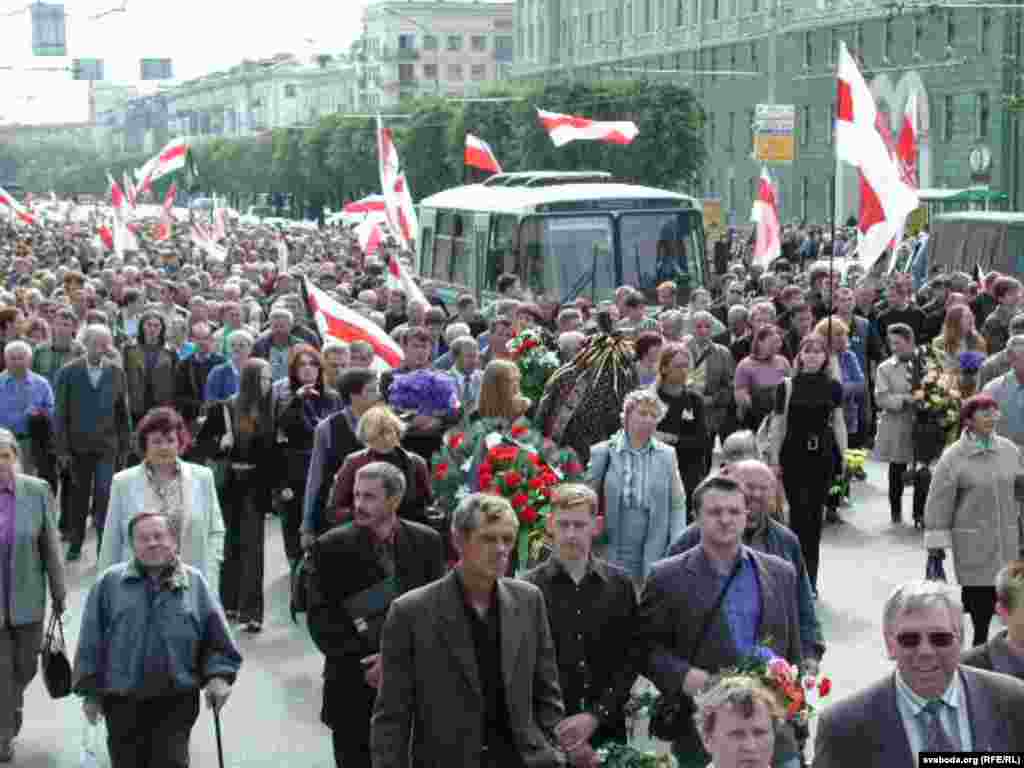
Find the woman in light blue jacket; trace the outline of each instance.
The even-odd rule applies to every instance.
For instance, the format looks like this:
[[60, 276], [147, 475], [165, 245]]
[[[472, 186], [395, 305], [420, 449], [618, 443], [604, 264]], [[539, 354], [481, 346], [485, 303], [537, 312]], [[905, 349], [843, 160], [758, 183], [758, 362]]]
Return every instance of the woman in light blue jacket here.
[[[665, 415], [666, 407], [652, 390], [643, 389], [632, 392], [625, 398], [622, 416], [623, 429], [609, 439], [593, 446], [588, 474], [591, 486], [602, 500], [608, 543], [607, 560], [625, 569], [639, 586], [654, 562], [664, 557], [671, 545], [686, 526], [686, 503], [684, 490], [674, 448], [654, 438], [656, 427]], [[692, 461], [703, 462], [703, 455], [694, 455]]]

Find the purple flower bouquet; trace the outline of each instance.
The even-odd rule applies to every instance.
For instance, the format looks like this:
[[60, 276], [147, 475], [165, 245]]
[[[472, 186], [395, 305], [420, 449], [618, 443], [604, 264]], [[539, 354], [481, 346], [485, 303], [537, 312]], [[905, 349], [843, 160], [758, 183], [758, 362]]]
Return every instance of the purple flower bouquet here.
[[419, 370], [409, 373], [396, 375], [389, 391], [389, 404], [397, 411], [414, 412], [420, 415], [433, 416], [443, 413], [450, 413], [458, 408], [458, 400], [454, 380], [446, 374], [428, 370]]
[[976, 351], [965, 351], [960, 354], [958, 360], [961, 373], [971, 374], [978, 373], [986, 358], [984, 353]]

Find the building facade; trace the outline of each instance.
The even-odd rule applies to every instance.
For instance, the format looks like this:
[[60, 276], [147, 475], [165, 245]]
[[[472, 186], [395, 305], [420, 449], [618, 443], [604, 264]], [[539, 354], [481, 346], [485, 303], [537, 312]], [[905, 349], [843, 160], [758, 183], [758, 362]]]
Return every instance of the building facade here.
[[994, 3], [992, 8], [945, 8], [940, 4], [877, 4], [863, 0], [516, 0], [516, 77], [523, 79], [667, 79], [693, 88], [705, 111], [705, 139], [709, 157], [699, 189], [686, 190], [703, 197], [721, 198], [723, 213], [736, 223], [747, 222], [760, 170], [752, 155], [754, 113], [758, 103], [792, 104], [796, 109], [794, 162], [770, 166], [781, 190], [780, 214], [784, 221], [841, 222], [858, 211], [857, 173], [835, 161], [834, 132], [837, 51], [842, 40], [858, 60], [891, 132], [897, 136], [909, 95], [916, 92], [921, 140], [919, 171], [921, 187], [963, 187], [982, 183], [1009, 194], [1011, 209], [1024, 208], [1020, 117], [1024, 11]]
[[405, 99], [434, 94], [447, 97], [473, 96], [485, 83], [505, 79], [509, 74], [514, 54], [514, 2], [510, 0], [380, 0], [364, 9], [363, 32], [358, 44], [358, 106], [363, 111], [394, 107]]

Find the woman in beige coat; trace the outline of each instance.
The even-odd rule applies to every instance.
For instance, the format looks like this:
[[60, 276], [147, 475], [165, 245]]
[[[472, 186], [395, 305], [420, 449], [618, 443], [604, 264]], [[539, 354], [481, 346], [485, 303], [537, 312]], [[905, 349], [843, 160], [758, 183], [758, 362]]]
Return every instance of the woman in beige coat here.
[[893, 354], [878, 367], [875, 379], [875, 398], [878, 410], [878, 421], [875, 445], [875, 459], [889, 463], [888, 488], [892, 523], [899, 524], [902, 518], [902, 499], [904, 488], [904, 474], [908, 465], [914, 461], [913, 438], [914, 413], [912, 406], [914, 339], [913, 331], [907, 324], [897, 323], [888, 328], [888, 342]]
[[979, 394], [965, 401], [961, 410], [962, 436], [946, 449], [935, 467], [926, 504], [924, 544], [931, 556], [944, 556], [944, 549], [952, 549], [956, 577], [962, 588], [962, 601], [974, 627], [973, 646], [985, 644], [996, 601], [995, 582], [999, 570], [1018, 556], [1020, 550], [1019, 507], [1015, 494], [1015, 479], [1024, 469], [1020, 452], [1013, 442], [994, 433], [994, 427], [999, 415], [998, 403], [989, 394]]

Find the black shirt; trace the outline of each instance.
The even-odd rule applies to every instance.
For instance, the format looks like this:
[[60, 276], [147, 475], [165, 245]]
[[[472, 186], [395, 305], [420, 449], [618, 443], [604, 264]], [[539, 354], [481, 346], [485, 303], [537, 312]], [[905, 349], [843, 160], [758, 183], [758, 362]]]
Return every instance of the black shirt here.
[[598, 717], [600, 725], [591, 744], [596, 746], [606, 739], [626, 740], [624, 709], [637, 674], [637, 666], [631, 655], [633, 629], [637, 620], [637, 597], [630, 577], [621, 569], [596, 558], [591, 561], [581, 582], [577, 585], [556, 557], [552, 557], [525, 575], [523, 579], [536, 585], [544, 595], [556, 652], [566, 716], [587, 712]]
[[496, 588], [492, 591], [491, 600], [486, 616], [481, 617], [471, 603], [465, 592], [461, 572], [456, 571], [456, 581], [462, 594], [465, 614], [471, 630], [484, 704], [482, 733], [483, 739], [482, 743], [486, 752], [502, 756], [518, 754], [518, 748], [509, 725], [509, 717], [502, 666], [500, 612]]

